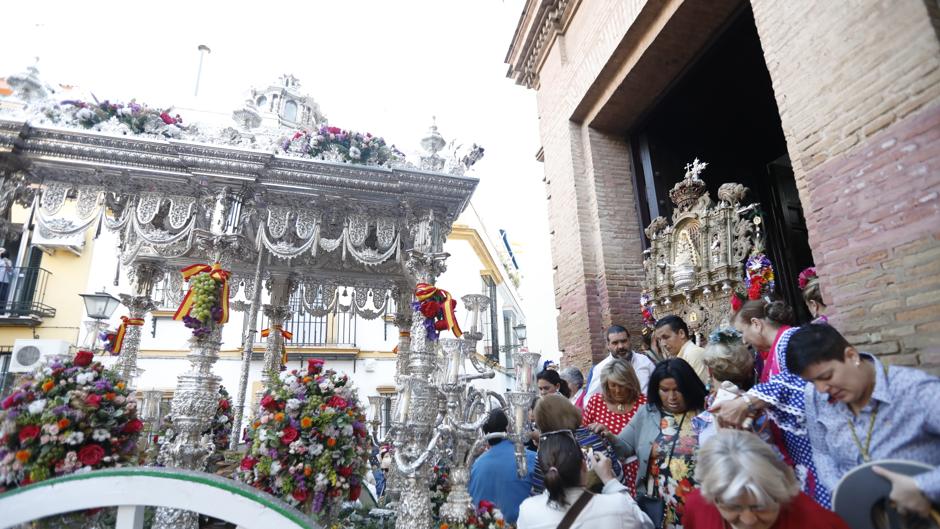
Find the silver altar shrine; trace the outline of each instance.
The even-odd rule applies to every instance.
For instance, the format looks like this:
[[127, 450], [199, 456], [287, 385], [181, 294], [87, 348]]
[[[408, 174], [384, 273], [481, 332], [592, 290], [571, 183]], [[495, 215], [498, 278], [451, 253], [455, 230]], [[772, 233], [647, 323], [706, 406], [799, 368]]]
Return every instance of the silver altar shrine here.
[[[340, 289], [353, 291], [347, 309], [365, 318], [379, 318], [390, 304], [399, 310], [394, 320], [400, 330], [397, 382], [400, 390], [397, 421], [388, 436], [395, 442], [398, 471], [407, 484], [400, 486], [399, 527], [429, 526], [428, 458], [447, 452], [462, 461], [477, 434], [480, 413], [492, 407], [490, 397], [467, 384], [480, 375], [465, 375], [455, 364], [469, 358], [481, 334], [472, 329], [465, 339], [429, 343], [410, 305], [416, 282], [432, 282], [445, 268], [444, 242], [455, 219], [467, 206], [478, 180], [463, 175], [482, 155], [482, 147], [450, 152], [435, 125], [421, 142], [426, 152], [417, 165], [394, 155], [384, 165], [371, 165], [365, 154], [353, 149], [292, 152], [285, 143], [302, 135], [282, 127], [294, 124], [324, 126], [325, 118], [310, 98], [300, 97], [296, 78], [284, 76], [285, 89], [253, 91], [244, 108], [234, 111], [235, 125], [222, 128], [186, 126], [177, 118], [129, 105], [61, 103], [32, 67], [26, 74], [8, 78], [15, 95], [0, 104], [0, 219], [6, 219], [14, 202], [29, 207], [37, 230], [46, 238], [73, 237], [101, 227], [119, 233], [118, 262], [130, 279], [132, 291], [121, 296], [131, 318], [143, 318], [154, 309], [154, 284], [166, 277], [170, 302], [180, 303], [185, 288], [179, 269], [197, 263], [218, 263], [229, 272], [230, 299], [242, 292], [249, 302], [232, 306], [250, 313], [251, 323], [262, 309], [274, 325], [291, 316], [287, 302], [292, 293], [299, 295], [303, 310], [315, 315], [337, 310]], [[212, 371], [220, 349], [220, 328], [190, 340], [190, 369], [179, 377], [171, 408], [177, 436], [161, 449], [160, 460], [166, 465], [202, 471], [213, 448], [202, 436], [215, 412], [219, 379]], [[520, 442], [528, 399], [534, 392], [535, 353], [524, 353], [518, 360], [520, 386], [510, 401]], [[246, 399], [248, 370], [256, 331], [254, 323], [247, 326], [232, 438], [235, 444]], [[133, 383], [140, 341], [140, 326], [129, 327], [116, 368]], [[154, 527], [194, 528], [198, 524], [194, 513], [160, 509]], [[449, 513], [455, 518], [469, 505], [464, 464]], [[264, 363], [271, 369], [280, 368], [281, 333], [269, 333]], [[282, 113], [277, 129], [263, 128], [262, 112]], [[260, 307], [262, 287], [270, 293], [270, 304]], [[127, 112], [141, 112], [139, 122], [124, 121]], [[481, 300], [469, 301], [472, 310], [480, 310]], [[10, 230], [9, 223], [0, 220], [0, 229]], [[280, 93], [278, 104], [267, 98]]]
[[756, 207], [756, 203], [743, 207], [741, 203], [748, 190], [742, 184], [724, 183], [718, 189], [718, 203], [714, 204], [700, 175], [707, 165], [696, 158], [686, 169], [685, 177], [673, 187], [669, 194], [674, 206], [671, 222], [662, 217], [656, 217], [645, 230], [651, 246], [644, 252], [645, 283], [641, 303], [658, 319], [669, 314], [678, 315], [686, 321], [692, 333], [705, 336], [728, 316], [730, 309], [730, 296], [740, 285], [744, 276], [744, 260], [753, 253], [762, 251], [761, 216], [749, 215]]

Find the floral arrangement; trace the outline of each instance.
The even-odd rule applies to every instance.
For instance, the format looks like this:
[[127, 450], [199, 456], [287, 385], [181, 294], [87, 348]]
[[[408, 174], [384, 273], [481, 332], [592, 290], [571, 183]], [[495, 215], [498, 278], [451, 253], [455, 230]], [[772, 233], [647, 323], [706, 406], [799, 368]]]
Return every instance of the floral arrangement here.
[[449, 330], [457, 337], [461, 337], [462, 333], [456, 320], [455, 311], [457, 304], [448, 292], [425, 283], [419, 283], [416, 288], [415, 295], [417, 301], [412, 303], [412, 309], [425, 317], [424, 324], [428, 340], [438, 341], [440, 331]]
[[774, 291], [774, 272], [771, 261], [765, 254], [760, 253], [750, 256], [746, 262], [745, 271], [745, 287], [748, 299], [753, 300], [758, 299]]
[[451, 489], [449, 477], [449, 468], [443, 460], [433, 467], [433, 476], [430, 486], [430, 490], [432, 509], [432, 517], [435, 521], [440, 519], [440, 509], [447, 499]]
[[801, 290], [805, 290], [811, 281], [817, 279], [818, 277], [815, 267], [809, 267], [800, 272], [798, 279], [798, 285]]
[[501, 512], [496, 508], [495, 504], [487, 500], [481, 500], [478, 507], [475, 509], [471, 507], [468, 511], [467, 517], [465, 521], [456, 523], [441, 523], [438, 529], [502, 529], [507, 526]]
[[45, 114], [51, 121], [56, 122], [63, 120], [63, 114], [66, 121], [72, 121], [86, 129], [98, 128], [106, 122], [113, 120], [125, 126], [130, 133], [137, 134], [145, 133], [161, 135], [170, 138], [178, 138], [184, 129], [182, 118], [178, 114], [170, 116], [170, 109], [152, 109], [133, 100], [129, 104], [112, 103], [108, 101], [91, 103], [77, 100], [67, 100], [62, 102], [57, 106], [46, 109]]
[[369, 471], [370, 444], [364, 416], [358, 404], [356, 393], [346, 376], [322, 370], [323, 360], [314, 359], [309, 361], [307, 372], [285, 371], [272, 378], [272, 385], [265, 393], [260, 403], [260, 411], [250, 428], [251, 445], [234, 477], [238, 480], [282, 498], [289, 503], [323, 520], [328, 520], [336, 516], [343, 501], [356, 501], [361, 492], [363, 474]]
[[654, 326], [656, 322], [655, 318], [650, 307], [650, 303], [651, 299], [648, 293], [645, 292], [641, 294], [639, 302], [643, 319], [646, 326]]
[[336, 153], [344, 162], [375, 165], [383, 165], [392, 160], [405, 157], [395, 146], [389, 147], [382, 137], [374, 136], [369, 133], [364, 134], [331, 126], [323, 125], [315, 131], [297, 131], [292, 136], [281, 141], [281, 147], [284, 152], [291, 153], [297, 153], [317, 158], [323, 158], [325, 154]]
[[54, 360], [38, 369], [2, 402], [0, 414], [0, 492], [23, 485], [71, 473], [136, 463], [136, 442], [144, 423], [136, 417], [136, 402], [131, 398], [124, 382], [94, 359], [91, 351], [79, 351], [71, 361]]
[[222, 325], [227, 323], [229, 314], [228, 304], [229, 294], [229, 288], [228, 284], [229, 272], [222, 269], [220, 263], [216, 263], [211, 266], [207, 264], [196, 264], [182, 269], [183, 278], [190, 283], [190, 288], [174, 315], [174, 320], [182, 320], [191, 331], [195, 337], [201, 337], [209, 334], [215, 324]]

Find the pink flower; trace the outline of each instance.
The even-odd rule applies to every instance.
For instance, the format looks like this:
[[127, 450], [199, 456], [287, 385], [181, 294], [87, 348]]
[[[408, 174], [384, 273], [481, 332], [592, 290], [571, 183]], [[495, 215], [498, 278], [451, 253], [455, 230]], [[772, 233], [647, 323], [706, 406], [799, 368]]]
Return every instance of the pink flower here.
[[295, 440], [296, 440], [299, 435], [299, 431], [292, 427], [288, 427], [283, 430], [281, 437], [282, 444], [289, 444]]
[[161, 112], [160, 117], [164, 123], [168, 125], [172, 125], [177, 123], [177, 120], [171, 116], [166, 112]]
[[139, 419], [135, 418], [124, 425], [122, 429], [122, 433], [137, 433], [141, 431], [143, 427], [143, 422]]
[[261, 401], [261, 406], [266, 409], [273, 409], [277, 407], [276, 399], [270, 395], [265, 395]]
[[95, 394], [89, 394], [85, 399], [85, 403], [89, 406], [93, 408], [98, 408], [102, 399], [101, 395]]

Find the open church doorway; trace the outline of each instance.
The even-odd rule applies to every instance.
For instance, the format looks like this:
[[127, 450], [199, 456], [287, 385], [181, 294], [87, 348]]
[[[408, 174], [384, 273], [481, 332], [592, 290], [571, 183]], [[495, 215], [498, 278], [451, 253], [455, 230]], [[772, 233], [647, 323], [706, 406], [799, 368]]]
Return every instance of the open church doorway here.
[[813, 263], [805, 221], [786, 147], [785, 139], [770, 78], [750, 6], [746, 4], [729, 20], [725, 28], [649, 110], [630, 134], [633, 156], [636, 193], [643, 226], [659, 215], [670, 219], [673, 205], [667, 192], [685, 175], [684, 165], [696, 157], [709, 163], [702, 176], [714, 200], [720, 185], [729, 182], [740, 183], [751, 189], [744, 202], [759, 202], [764, 216], [766, 253], [772, 261], [776, 276], [776, 295], [796, 309], [800, 321], [809, 319], [797, 283], [798, 272]]

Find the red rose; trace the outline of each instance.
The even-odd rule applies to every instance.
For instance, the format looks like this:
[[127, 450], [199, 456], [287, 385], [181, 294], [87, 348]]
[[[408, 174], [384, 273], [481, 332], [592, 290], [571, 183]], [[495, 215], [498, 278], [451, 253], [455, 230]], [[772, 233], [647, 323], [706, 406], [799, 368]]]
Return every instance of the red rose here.
[[447, 330], [449, 327], [447, 321], [442, 319], [435, 322], [434, 325], [435, 330], [442, 331]]
[[420, 307], [421, 313], [427, 318], [431, 318], [437, 315], [441, 308], [441, 304], [433, 300], [429, 300], [422, 303]]
[[293, 498], [299, 502], [304, 502], [308, 495], [306, 490], [296, 489], [291, 493]]
[[177, 120], [170, 116], [167, 112], [160, 113], [160, 117], [165, 124], [170, 125], [174, 124], [178, 121]]
[[356, 485], [349, 488], [349, 501], [356, 501], [360, 497], [361, 491], [361, 485]]
[[106, 453], [103, 448], [96, 444], [90, 444], [81, 448], [78, 453], [78, 458], [84, 466], [93, 466], [100, 462]]
[[219, 403], [219, 408], [224, 409], [222, 410], [227, 410], [230, 408], [230, 404], [228, 400], [226, 399], [221, 399]]
[[77, 353], [75, 357], [73, 362], [75, 366], [85, 367], [91, 364], [93, 360], [93, 353], [90, 351], [86, 351], [82, 350]]
[[85, 399], [85, 403], [89, 406], [94, 408], [98, 408], [102, 399], [101, 395], [95, 394], [89, 394]]
[[271, 409], [275, 408], [277, 404], [275, 398], [270, 395], [265, 395], [261, 401], [261, 406], [266, 409]]
[[299, 434], [298, 430], [292, 427], [288, 427], [283, 430], [281, 437], [282, 444], [288, 444], [292, 442], [298, 438]]
[[312, 375], [319, 374], [322, 370], [324, 363], [323, 359], [309, 359], [308, 362], [308, 374]]
[[141, 431], [143, 427], [143, 422], [139, 419], [135, 418], [124, 425], [121, 431], [124, 433], [137, 433]]
[[257, 460], [249, 456], [242, 459], [240, 466], [241, 470], [252, 470], [257, 463]]
[[13, 406], [17, 397], [20, 396], [19, 392], [14, 392], [2, 401], [2, 405], [0, 406], [4, 410], [8, 409]]
[[350, 477], [352, 474], [352, 468], [348, 466], [343, 466], [345, 467], [340, 467], [338, 470], [338, 474], [343, 477]]
[[731, 307], [734, 312], [738, 312], [743, 306], [743, 302], [741, 298], [737, 294], [733, 293], [731, 296]]
[[480, 501], [479, 506], [480, 510], [484, 510], [488, 512], [492, 511], [495, 506], [496, 505], [492, 502], [484, 499]]
[[38, 426], [29, 424], [25, 426], [20, 430], [19, 435], [20, 444], [24, 444], [29, 441], [37, 437], [40, 433], [40, 429]]
[[334, 395], [327, 402], [327, 406], [339, 409], [344, 408], [348, 406], [348, 402], [341, 397]]

